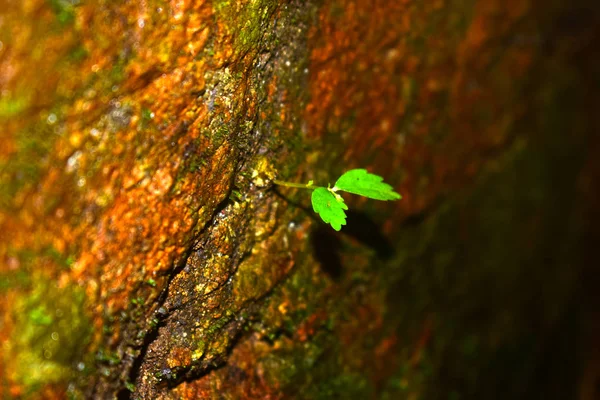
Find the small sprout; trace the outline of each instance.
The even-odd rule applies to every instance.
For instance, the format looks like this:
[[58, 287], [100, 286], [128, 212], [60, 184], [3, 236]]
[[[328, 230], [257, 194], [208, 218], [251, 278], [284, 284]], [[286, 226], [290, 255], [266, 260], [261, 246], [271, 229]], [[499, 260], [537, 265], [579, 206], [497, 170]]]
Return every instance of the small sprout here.
[[348, 209], [342, 197], [336, 192], [341, 191], [350, 193], [377, 200], [387, 201], [388, 200], [398, 200], [402, 198], [401, 195], [394, 191], [392, 186], [384, 182], [382, 177], [369, 173], [364, 169], [354, 169], [346, 172], [337, 180], [333, 188], [316, 186], [312, 180], [305, 184], [273, 180], [275, 184], [283, 186], [313, 190], [311, 198], [313, 209], [321, 218], [324, 222], [330, 224], [334, 230], [339, 231], [342, 226], [346, 224], [346, 215], [344, 211]]
[[313, 209], [321, 218], [325, 223], [329, 223], [333, 228], [334, 230], [339, 231], [342, 225], [346, 225], [346, 215], [344, 211], [348, 209], [348, 208], [341, 197], [336, 195], [330, 190], [323, 187], [319, 187], [313, 191], [311, 198]]
[[336, 182], [333, 191], [340, 190], [372, 199], [385, 201], [390, 200], [397, 200], [401, 199], [400, 194], [396, 193], [390, 185], [383, 182], [383, 178], [377, 175], [368, 173], [365, 169], [354, 169], [344, 173]]

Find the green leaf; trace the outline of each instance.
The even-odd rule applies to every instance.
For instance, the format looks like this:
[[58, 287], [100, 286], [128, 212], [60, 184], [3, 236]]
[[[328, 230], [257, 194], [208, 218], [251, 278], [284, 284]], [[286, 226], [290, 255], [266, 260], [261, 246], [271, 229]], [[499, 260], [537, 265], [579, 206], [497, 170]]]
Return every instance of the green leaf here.
[[344, 173], [336, 182], [333, 190], [339, 190], [363, 196], [369, 198], [379, 200], [397, 200], [401, 199], [401, 195], [395, 192], [392, 186], [383, 182], [383, 178], [377, 175], [369, 173], [364, 169], [354, 169]]
[[346, 225], [346, 215], [344, 211], [348, 209], [348, 208], [341, 197], [336, 195], [326, 188], [320, 187], [312, 192], [311, 200], [314, 211], [319, 214], [323, 221], [330, 224], [334, 230], [339, 231], [342, 225]]

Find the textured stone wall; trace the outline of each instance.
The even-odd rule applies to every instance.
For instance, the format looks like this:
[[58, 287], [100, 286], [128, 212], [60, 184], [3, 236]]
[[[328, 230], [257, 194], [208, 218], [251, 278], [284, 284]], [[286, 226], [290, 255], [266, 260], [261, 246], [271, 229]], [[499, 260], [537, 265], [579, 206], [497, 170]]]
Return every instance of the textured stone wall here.
[[[3, 398], [130, 398], [143, 399], [218, 398], [397, 399], [568, 398], [593, 399], [600, 370], [597, 335], [597, 263], [599, 184], [599, 80], [600, 10], [594, 1], [406, 0], [198, 0], [148, 1], [0, 0], [0, 344], [0, 393]], [[346, 169], [361, 167], [381, 175], [404, 196], [399, 203], [381, 203], [351, 198], [348, 225], [338, 234], [314, 217], [306, 191], [271, 186], [272, 178], [328, 184]]]

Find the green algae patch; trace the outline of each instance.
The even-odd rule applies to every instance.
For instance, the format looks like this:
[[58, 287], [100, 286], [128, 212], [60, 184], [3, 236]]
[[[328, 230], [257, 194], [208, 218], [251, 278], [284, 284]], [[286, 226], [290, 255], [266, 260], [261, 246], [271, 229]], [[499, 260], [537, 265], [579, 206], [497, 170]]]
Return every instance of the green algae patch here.
[[75, 8], [74, 4], [79, 3], [75, 1], [65, 0], [48, 0], [47, 2], [52, 10], [56, 16], [57, 20], [61, 26], [66, 26], [72, 24], [75, 20]]
[[9, 379], [19, 385], [24, 395], [31, 394], [50, 384], [63, 384], [76, 378], [76, 373], [80, 374], [77, 378], [82, 378], [82, 372], [89, 367], [82, 358], [91, 333], [91, 324], [84, 312], [84, 294], [82, 289], [74, 286], [58, 287], [57, 283], [42, 276], [37, 276], [32, 279], [32, 287], [30, 293], [23, 293], [17, 299], [12, 310], [15, 323], [9, 345], [5, 349], [3, 356], [5, 364], [10, 366]]
[[217, 19], [226, 23], [232, 35], [234, 35], [232, 44], [238, 56], [244, 56], [253, 50], [258, 50], [268, 29], [268, 24], [272, 23], [272, 17], [278, 6], [278, 2], [266, 0], [256, 0], [247, 2], [241, 6], [239, 2], [234, 5], [232, 0], [220, 0], [215, 2], [214, 7]]
[[[13, 203], [17, 194], [25, 188], [35, 185], [39, 180], [43, 172], [53, 145], [58, 135], [54, 134], [53, 127], [46, 121], [40, 119], [19, 132], [14, 142], [14, 151], [4, 159], [0, 159], [0, 179], [3, 183], [0, 189], [0, 207], [5, 208], [14, 207]], [[9, 113], [14, 116], [25, 110], [28, 104], [15, 105], [3, 107], [2, 100], [0, 100], [0, 123], [2, 119], [2, 112]], [[56, 114], [51, 113], [52, 117], [56, 119]]]
[[14, 117], [26, 110], [30, 103], [30, 102], [27, 96], [14, 97], [12, 98], [7, 96], [5, 97], [0, 97], [0, 119], [5, 118], [9, 118]]

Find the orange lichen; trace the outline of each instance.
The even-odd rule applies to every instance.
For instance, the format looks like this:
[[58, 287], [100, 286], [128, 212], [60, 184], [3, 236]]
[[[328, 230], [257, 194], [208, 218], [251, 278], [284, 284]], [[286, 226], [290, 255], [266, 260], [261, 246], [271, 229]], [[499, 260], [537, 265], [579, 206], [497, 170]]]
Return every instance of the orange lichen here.
[[[213, 27], [213, 12], [209, 2], [178, 1], [167, 4], [169, 8], [151, 7], [145, 3], [82, 5], [75, 10], [75, 25], [64, 27], [64, 34], [45, 35], [41, 30], [54, 23], [46, 2], [30, 6], [27, 11], [12, 6], [5, 11], [13, 12], [15, 20], [40, 18], [36, 23], [15, 25], [13, 39], [3, 51], [12, 57], [3, 57], [0, 77], [3, 89], [24, 96], [24, 89], [17, 85], [28, 84], [27, 89], [41, 94], [26, 106], [31, 110], [56, 101], [53, 95], [69, 94], [84, 87], [83, 94], [50, 121], [61, 127], [39, 182], [34, 188], [17, 193], [13, 206], [19, 210], [15, 219], [3, 214], [0, 223], [3, 229], [10, 228], [14, 235], [0, 243], [0, 258], [5, 260], [20, 249], [36, 252], [47, 246], [74, 258], [71, 268], [48, 264], [48, 274], [61, 282], [85, 286], [91, 304], [101, 300], [111, 313], [129, 308], [130, 299], [140, 297], [151, 302], [157, 292], [150, 286], [141, 284], [149, 279], [156, 279], [170, 269], [189, 246], [191, 233], [198, 223], [205, 224], [217, 202], [228, 193], [231, 170], [229, 145], [214, 148], [197, 174], [182, 174], [181, 150], [197, 139], [199, 150], [189, 156], [199, 158], [199, 152], [209, 151], [213, 144], [201, 133], [210, 123], [205, 102], [193, 101], [189, 91], [204, 89], [207, 63], [195, 58], [205, 47]], [[88, 53], [69, 69], [56, 69], [57, 60], [64, 56], [75, 42]], [[14, 153], [13, 136], [26, 120], [15, 119], [6, 134], [6, 157]], [[33, 43], [46, 52], [42, 62], [36, 61], [24, 51]], [[103, 311], [91, 308], [97, 328], [103, 325]], [[3, 322], [2, 336], [10, 335], [10, 319]], [[193, 123], [190, 136], [182, 135], [182, 126]], [[130, 63], [130, 55], [117, 53], [125, 48], [136, 54]], [[228, 51], [222, 39], [215, 38], [223, 47], [220, 51]], [[18, 292], [12, 292], [4, 298], [9, 299]], [[113, 334], [116, 341], [119, 333], [117, 328]], [[2, 301], [2, 310], [10, 304]]]
[[191, 350], [188, 348], [176, 348], [171, 351], [170, 357], [167, 360], [167, 365], [172, 368], [189, 365], [191, 361], [192, 357]]
[[259, 336], [255, 335], [241, 343], [234, 348], [229, 359], [229, 366], [193, 382], [186, 382], [178, 386], [174, 391], [175, 395], [186, 399], [219, 397], [219, 393], [228, 393], [238, 399], [254, 399], [258, 398], [269, 399], [283, 399], [284, 397], [280, 387], [266, 376], [267, 372], [261, 361], [273, 350], [265, 343], [260, 341]]

